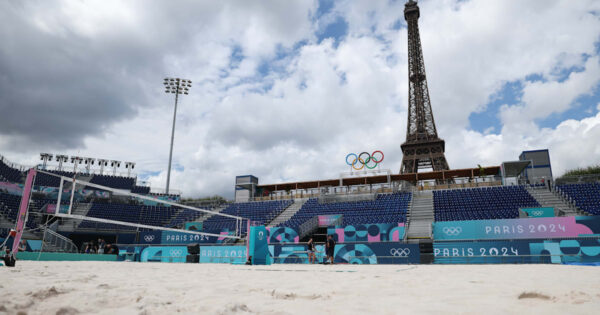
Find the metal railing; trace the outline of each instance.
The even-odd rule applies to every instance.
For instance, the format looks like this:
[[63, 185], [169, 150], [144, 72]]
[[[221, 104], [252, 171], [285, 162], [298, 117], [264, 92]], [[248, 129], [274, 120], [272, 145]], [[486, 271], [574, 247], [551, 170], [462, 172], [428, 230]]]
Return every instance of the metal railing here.
[[54, 249], [62, 252], [73, 253], [77, 253], [78, 249], [76, 245], [69, 239], [49, 229], [45, 229], [44, 232], [42, 247], [41, 251], [49, 251], [49, 248], [44, 248], [44, 244], [48, 244]]
[[299, 226], [298, 231], [300, 239], [301, 239], [309, 234], [316, 229], [319, 225], [318, 216], [316, 216], [312, 218], [303, 223]]

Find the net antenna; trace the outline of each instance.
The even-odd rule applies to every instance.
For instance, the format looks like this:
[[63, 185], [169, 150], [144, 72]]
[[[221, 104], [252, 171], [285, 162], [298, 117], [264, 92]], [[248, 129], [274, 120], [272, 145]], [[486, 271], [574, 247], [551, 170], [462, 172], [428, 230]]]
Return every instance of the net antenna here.
[[[60, 178], [60, 182], [55, 211], [53, 215], [57, 217], [66, 218], [77, 220], [82, 220], [141, 228], [177, 232], [222, 238], [242, 239], [242, 227], [245, 221], [249, 220], [242, 217], [217, 212], [190, 206], [156, 198], [149, 196], [132, 193], [128, 191], [105, 186], [85, 181], [67, 177], [41, 170], [37, 170], [37, 172]], [[172, 228], [108, 219], [94, 217], [82, 215], [72, 214], [75, 193], [77, 184], [91, 187], [106, 191], [109, 191], [116, 195], [123, 196], [127, 196], [158, 203], [191, 210], [217, 216], [228, 217], [236, 220], [236, 229], [235, 234], [220, 234], [210, 233], [193, 230], [188, 230]], [[68, 206], [66, 213], [61, 213], [61, 201], [63, 197], [64, 182], [72, 182]]]

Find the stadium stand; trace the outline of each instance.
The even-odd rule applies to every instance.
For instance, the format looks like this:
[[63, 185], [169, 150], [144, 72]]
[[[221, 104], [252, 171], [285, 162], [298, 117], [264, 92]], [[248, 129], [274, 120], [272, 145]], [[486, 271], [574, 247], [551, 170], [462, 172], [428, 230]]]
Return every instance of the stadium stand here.
[[573, 201], [578, 208], [590, 214], [596, 215], [600, 215], [600, 183], [594, 183], [569, 184], [559, 185], [556, 188], [563, 196], [568, 198]]
[[540, 207], [540, 205], [526, 190], [523, 186], [501, 186], [499, 187], [491, 187], [448, 190], [433, 191], [435, 218], [436, 221], [475, 220], [519, 218], [519, 208], [526, 207]]
[[342, 214], [345, 225], [384, 223], [395, 223], [406, 222], [406, 214], [412, 195], [411, 193], [394, 193], [392, 194], [378, 194], [374, 200], [370, 201], [337, 202], [331, 203], [319, 203], [318, 198], [311, 198], [287, 221], [279, 225], [297, 229], [300, 225], [314, 217], [319, 215]]
[[[235, 203], [230, 205], [220, 213], [238, 216], [249, 219], [256, 222], [258, 224], [264, 224], [271, 220], [281, 213], [287, 207], [292, 204], [292, 200], [280, 200], [276, 201], [265, 201], [257, 202]], [[213, 216], [203, 221], [203, 230], [215, 232], [220, 231], [224, 229], [235, 230], [236, 219], [219, 216]], [[242, 226], [242, 232], [244, 233], [246, 229], [246, 226]]]
[[[171, 207], [153, 206], [129, 204], [109, 203], [93, 203], [86, 215], [90, 217], [122, 221], [132, 223], [137, 223], [156, 226], [166, 226], [171, 218], [180, 209], [177, 207]], [[82, 221], [78, 228], [114, 229], [125, 230], [134, 230], [137, 228], [133, 227], [91, 221]]]
[[20, 171], [7, 165], [1, 158], [0, 161], [0, 178], [2, 178], [8, 181], [13, 182], [22, 182], [23, 180], [23, 173]]

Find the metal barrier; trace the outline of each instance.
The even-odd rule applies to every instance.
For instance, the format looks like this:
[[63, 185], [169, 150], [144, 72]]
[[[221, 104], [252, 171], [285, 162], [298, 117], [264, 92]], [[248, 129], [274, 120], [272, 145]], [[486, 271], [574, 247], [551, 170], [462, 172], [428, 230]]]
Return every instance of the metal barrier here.
[[43, 247], [47, 244], [51, 245], [55, 251], [70, 253], [78, 253], [78, 249], [76, 245], [69, 239], [47, 228], [44, 231], [42, 246], [39, 252], [45, 251], [49, 251]]

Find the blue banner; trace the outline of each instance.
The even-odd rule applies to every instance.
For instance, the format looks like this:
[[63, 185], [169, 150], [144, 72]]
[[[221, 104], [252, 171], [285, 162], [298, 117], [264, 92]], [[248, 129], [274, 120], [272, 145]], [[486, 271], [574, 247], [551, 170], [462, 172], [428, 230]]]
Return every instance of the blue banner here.
[[161, 244], [182, 244], [205, 243], [218, 243], [218, 238], [216, 237], [197, 234], [194, 234], [182, 232], [162, 231], [161, 240]]
[[200, 263], [232, 263], [241, 264], [245, 263], [246, 259], [246, 246], [200, 246]]
[[554, 208], [552, 207], [540, 207], [536, 208], [522, 208], [521, 210], [527, 214], [527, 217], [554, 217]]
[[380, 243], [366, 243], [344, 244], [336, 244], [334, 255], [334, 263], [363, 264], [416, 264], [420, 263], [420, 252], [418, 244], [407, 244], [395, 242], [382, 242]]
[[185, 225], [185, 229], [187, 230], [202, 231], [203, 229], [203, 222], [186, 222]]
[[264, 226], [254, 226], [250, 228], [249, 241], [249, 250], [248, 254], [252, 259], [252, 265], [263, 265], [270, 264], [268, 242], [267, 243], [268, 233]]
[[501, 263], [522, 263], [524, 258], [518, 255], [529, 255], [529, 246], [528, 242], [503, 241], [483, 242], [438, 242], [434, 243], [434, 262], [440, 264], [462, 264]]
[[140, 232], [139, 237], [139, 244], [149, 244], [147, 245], [154, 244], [161, 244], [162, 231], [147, 231], [145, 232]]
[[600, 262], [600, 238], [582, 238], [580, 239], [522, 240], [502, 241], [460, 242], [434, 242], [434, 249], [435, 263], [442, 264], [500, 263], [587, 263]]
[[579, 217], [569, 216], [567, 217], [547, 217], [512, 219], [482, 220], [460, 221], [438, 221], [433, 223], [433, 232], [435, 240], [459, 240], [494, 239], [498, 240], [505, 239], [535, 239], [558, 238], [589, 236], [599, 235], [600, 231], [600, 216], [593, 216]]
[[147, 247], [142, 250], [140, 257], [140, 262], [178, 262], [185, 263], [187, 254], [188, 254], [186, 246], [156, 246], [152, 247]]

